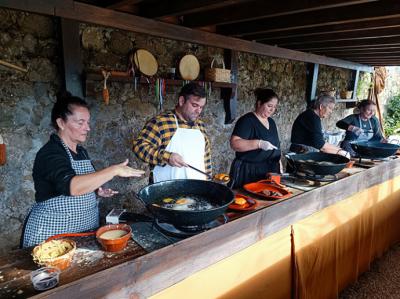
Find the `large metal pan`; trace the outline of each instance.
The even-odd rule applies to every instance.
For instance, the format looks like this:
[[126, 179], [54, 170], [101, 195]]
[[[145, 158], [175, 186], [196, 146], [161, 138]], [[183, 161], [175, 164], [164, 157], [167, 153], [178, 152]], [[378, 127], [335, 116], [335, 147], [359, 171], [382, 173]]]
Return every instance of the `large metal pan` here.
[[352, 148], [360, 157], [369, 158], [385, 158], [394, 155], [396, 152], [400, 147], [399, 145], [392, 144], [388, 143], [382, 143], [378, 141], [374, 142], [375, 141], [365, 141], [359, 142], [355, 141], [350, 143]]
[[[164, 222], [172, 224], [176, 226], [187, 226], [202, 225], [210, 222], [214, 220], [219, 216], [223, 214], [228, 207], [234, 200], [234, 195], [231, 189], [221, 184], [209, 181], [184, 179], [178, 180], [162, 181], [142, 188], [138, 193], [138, 198], [145, 204], [147, 208], [160, 222]], [[173, 210], [152, 204], [158, 202], [163, 199], [169, 197], [179, 197], [181, 196], [199, 196], [208, 200], [212, 204], [218, 207], [206, 210], [189, 211], [185, 210]]]
[[310, 153], [291, 155], [286, 155], [288, 162], [294, 169], [295, 172], [300, 172], [309, 175], [332, 175], [336, 174], [346, 167], [346, 165], [350, 160], [344, 156], [319, 152], [314, 152]]

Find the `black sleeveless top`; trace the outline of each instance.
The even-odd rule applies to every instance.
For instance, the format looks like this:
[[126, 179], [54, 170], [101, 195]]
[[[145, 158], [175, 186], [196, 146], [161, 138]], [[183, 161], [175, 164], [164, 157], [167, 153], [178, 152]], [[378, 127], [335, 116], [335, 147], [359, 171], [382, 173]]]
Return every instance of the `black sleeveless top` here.
[[231, 186], [236, 187], [240, 187], [247, 183], [265, 179], [268, 172], [279, 172], [279, 161], [281, 156], [279, 136], [276, 125], [273, 119], [269, 117], [269, 129], [266, 128], [252, 112], [244, 115], [238, 120], [232, 134], [246, 140], [260, 139], [268, 141], [279, 149], [266, 151], [259, 149], [243, 152], [236, 152], [236, 157], [231, 166], [231, 170], [230, 174], [231, 178]]

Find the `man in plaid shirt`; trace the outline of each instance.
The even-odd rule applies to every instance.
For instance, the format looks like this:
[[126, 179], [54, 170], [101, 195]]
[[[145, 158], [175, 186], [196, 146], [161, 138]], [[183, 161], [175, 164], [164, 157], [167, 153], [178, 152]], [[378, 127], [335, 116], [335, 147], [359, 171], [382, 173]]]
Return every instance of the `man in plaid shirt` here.
[[199, 169], [211, 175], [211, 153], [210, 142], [206, 134], [204, 122], [198, 119], [206, 103], [206, 100], [204, 88], [194, 83], [189, 83], [181, 88], [179, 95], [178, 102], [174, 110], [164, 112], [153, 118], [147, 123], [133, 142], [133, 150], [137, 157], [151, 165], [153, 177], [153, 182], [175, 179], [201, 179], [205, 180], [206, 176], [188, 167], [189, 165]]

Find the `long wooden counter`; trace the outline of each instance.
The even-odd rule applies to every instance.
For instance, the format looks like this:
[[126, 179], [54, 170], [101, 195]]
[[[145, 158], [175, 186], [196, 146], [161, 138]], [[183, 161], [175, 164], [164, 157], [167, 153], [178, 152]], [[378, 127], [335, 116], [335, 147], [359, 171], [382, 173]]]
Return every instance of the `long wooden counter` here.
[[[62, 280], [60, 286], [49, 291], [37, 294], [34, 298], [78, 298], [82, 297], [139, 298], [146, 298], [154, 295], [158, 298], [170, 298], [168, 291], [172, 285], [176, 287], [208, 269], [219, 262], [228, 261], [230, 256], [238, 256], [258, 246], [274, 246], [279, 240], [275, 237], [283, 232], [288, 235], [290, 244], [290, 232], [294, 228], [290, 225], [297, 223], [315, 213], [349, 198], [353, 197], [381, 184], [385, 186], [385, 194], [400, 192], [400, 179], [393, 183], [393, 179], [400, 176], [400, 159], [396, 159], [358, 173], [307, 192], [297, 195], [278, 204], [269, 203], [268, 207], [247, 215], [221, 226], [150, 253], [133, 255], [119, 264], [90, 275], [86, 272], [84, 277], [74, 281]], [[11, 253], [6, 259], [0, 259], [0, 271], [6, 268], [11, 264], [16, 263], [15, 259], [21, 258], [26, 252], [19, 251]], [[1, 279], [2, 272], [0, 272], [0, 294], [4, 297], [4, 283]], [[17, 297], [26, 297], [27, 293], [18, 294], [15, 290], [11, 293]], [[231, 287], [225, 286], [227, 290], [235, 288], [234, 282], [230, 281]], [[285, 296], [294, 287], [275, 297]], [[201, 298], [200, 294], [195, 295], [186, 294], [192, 298]], [[199, 284], [205, 286], [209, 282], [203, 281]], [[288, 279], [299, 281], [295, 276]], [[305, 243], [301, 246], [306, 247], [310, 245]], [[289, 281], [292, 286], [297, 282]], [[400, 209], [392, 213], [400, 213]], [[240, 297], [236, 292], [234, 297]]]

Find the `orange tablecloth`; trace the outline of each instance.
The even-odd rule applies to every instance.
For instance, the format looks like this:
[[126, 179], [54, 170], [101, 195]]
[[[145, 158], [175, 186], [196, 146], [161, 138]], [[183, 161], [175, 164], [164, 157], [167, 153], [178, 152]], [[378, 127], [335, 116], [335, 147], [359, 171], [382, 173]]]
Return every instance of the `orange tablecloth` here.
[[156, 294], [150, 298], [231, 298], [336, 298], [340, 290], [357, 278], [359, 274], [368, 269], [369, 264], [375, 257], [380, 255], [393, 243], [400, 240], [398, 225], [400, 217], [400, 177], [393, 179], [365, 190], [320, 211], [292, 225], [215, 264], [200, 271], [178, 283]]

